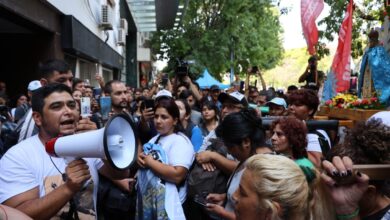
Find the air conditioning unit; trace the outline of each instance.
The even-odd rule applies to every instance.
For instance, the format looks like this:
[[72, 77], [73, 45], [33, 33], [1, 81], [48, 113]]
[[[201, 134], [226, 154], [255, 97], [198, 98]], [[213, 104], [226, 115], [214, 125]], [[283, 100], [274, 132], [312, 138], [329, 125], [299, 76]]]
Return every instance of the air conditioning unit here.
[[120, 18], [120, 24], [119, 28], [125, 29], [124, 30], [127, 36], [128, 32], [128, 25], [127, 20], [122, 18], [121, 20]]
[[126, 44], [126, 33], [125, 29], [121, 28], [120, 29], [119, 27], [118, 32], [117, 44], [123, 46]]
[[111, 30], [113, 29], [112, 20], [112, 11], [110, 6], [108, 5], [101, 5], [101, 17], [100, 24], [99, 26], [105, 30]]

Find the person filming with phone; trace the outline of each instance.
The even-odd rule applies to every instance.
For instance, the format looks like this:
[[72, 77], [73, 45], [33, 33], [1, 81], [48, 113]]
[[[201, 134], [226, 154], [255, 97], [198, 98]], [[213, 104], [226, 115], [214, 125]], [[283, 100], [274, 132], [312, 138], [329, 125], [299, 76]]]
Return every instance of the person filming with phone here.
[[298, 82], [301, 83], [306, 82], [305, 87], [308, 88], [316, 88], [317, 91], [321, 85], [321, 79], [323, 79], [325, 74], [317, 68], [318, 62], [317, 64], [318, 59], [315, 55], [313, 56], [311, 56], [308, 60], [308, 64], [306, 68], [304, 73], [300, 76]]

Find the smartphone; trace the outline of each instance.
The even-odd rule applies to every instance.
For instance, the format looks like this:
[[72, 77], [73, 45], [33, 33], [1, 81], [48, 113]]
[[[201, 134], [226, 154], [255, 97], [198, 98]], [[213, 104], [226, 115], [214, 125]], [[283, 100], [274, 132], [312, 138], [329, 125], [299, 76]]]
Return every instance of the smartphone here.
[[100, 109], [103, 121], [104, 120], [108, 120], [110, 111], [111, 111], [111, 97], [103, 96], [99, 98]]
[[93, 95], [96, 100], [98, 100], [101, 94], [101, 88], [94, 88], [93, 91]]
[[202, 197], [195, 197], [194, 200], [194, 202], [204, 207], [206, 207], [207, 201]]
[[244, 90], [245, 82], [244, 81], [240, 81], [240, 91], [243, 91]]
[[144, 103], [144, 108], [154, 108], [155, 104], [153, 99], [148, 99], [144, 100], [143, 105]]
[[160, 83], [164, 86], [166, 86], [168, 82], [168, 74], [164, 74], [162, 77], [162, 82]]
[[91, 114], [91, 101], [89, 97], [81, 97], [80, 105], [80, 109], [82, 118], [85, 118], [90, 116]]

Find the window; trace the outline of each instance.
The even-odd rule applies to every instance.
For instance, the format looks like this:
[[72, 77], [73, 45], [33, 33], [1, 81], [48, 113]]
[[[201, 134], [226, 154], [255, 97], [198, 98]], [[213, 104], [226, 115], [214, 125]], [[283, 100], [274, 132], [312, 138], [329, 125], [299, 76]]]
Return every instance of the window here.
[[105, 68], [103, 68], [103, 77], [105, 82], [107, 82], [113, 79], [113, 71], [109, 69]]

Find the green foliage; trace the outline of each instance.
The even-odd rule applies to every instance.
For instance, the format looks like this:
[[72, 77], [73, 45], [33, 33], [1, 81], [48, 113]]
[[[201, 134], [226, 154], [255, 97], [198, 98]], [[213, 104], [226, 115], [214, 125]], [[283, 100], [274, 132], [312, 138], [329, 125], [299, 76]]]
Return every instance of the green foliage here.
[[[352, 47], [352, 57], [355, 58], [362, 56], [367, 37], [365, 36], [369, 31], [375, 25], [379, 22], [382, 22], [384, 18], [383, 16], [384, 8], [383, 0], [362, 0], [360, 5], [355, 4], [353, 16]], [[333, 42], [335, 35], [337, 40], [339, 30], [342, 22], [344, 18], [344, 14], [348, 5], [349, 1], [343, 0], [324, 0], [330, 7], [330, 14], [319, 22], [319, 25], [325, 24], [327, 28], [323, 31], [319, 31], [319, 45], [324, 44], [324, 38]], [[320, 57], [326, 54], [326, 47], [321, 47], [318, 51]]]
[[[228, 70], [232, 64], [237, 73], [239, 64], [245, 69], [250, 65], [256, 65], [263, 70], [270, 69], [277, 65], [281, 58], [283, 50], [280, 36], [282, 31], [278, 18], [280, 13], [273, 0], [263, 0], [259, 1], [247, 0], [205, 0], [201, 1], [189, 1], [188, 7], [183, 18], [181, 27], [176, 30], [157, 31], [152, 38], [152, 45], [153, 53], [158, 55], [159, 59], [168, 59], [168, 66], [166, 70], [172, 72], [177, 64], [177, 59], [184, 60], [195, 60], [196, 64], [191, 64], [190, 70], [194, 73], [200, 73], [205, 67], [218, 78], [221, 78], [220, 74]], [[231, 62], [231, 55], [233, 51], [235, 61]], [[192, 75], [197, 78], [196, 74]]]
[[[298, 85], [298, 80], [299, 76], [303, 73], [308, 63], [308, 59], [310, 56], [307, 51], [307, 47], [303, 48], [300, 48], [288, 50], [285, 51], [283, 59], [277, 67], [270, 70], [264, 72], [263, 76], [266, 82], [267, 86], [272, 86], [276, 88], [286, 88], [290, 85]], [[326, 73], [330, 66], [332, 61], [332, 57], [326, 54], [322, 59], [318, 61], [318, 69]], [[256, 79], [254, 76], [251, 80], [252, 84]]]

